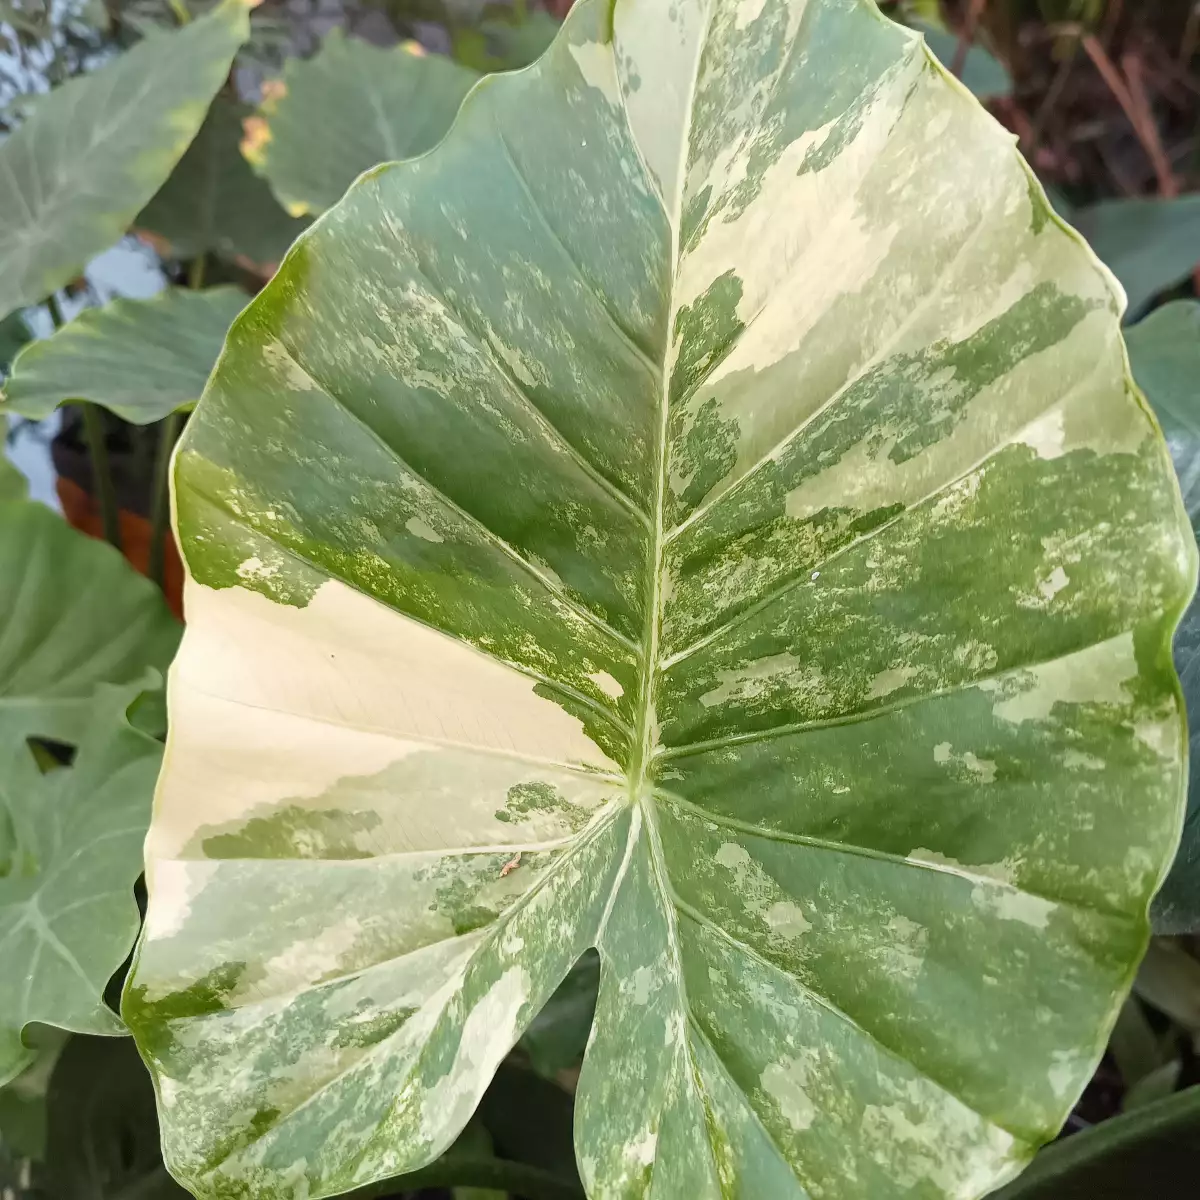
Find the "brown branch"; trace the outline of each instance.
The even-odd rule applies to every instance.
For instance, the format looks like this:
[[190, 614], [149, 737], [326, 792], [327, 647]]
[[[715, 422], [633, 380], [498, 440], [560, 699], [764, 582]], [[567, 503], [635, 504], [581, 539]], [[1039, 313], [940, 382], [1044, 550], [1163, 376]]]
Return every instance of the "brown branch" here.
[[960, 79], [980, 21], [986, 8], [987, 0], [970, 0], [970, 5], [959, 38], [951, 68], [952, 75]]
[[1154, 168], [1160, 195], [1173, 199], [1180, 194], [1179, 184], [1163, 146], [1159, 130], [1145, 89], [1141, 60], [1134, 52], [1128, 52], [1121, 58], [1130, 99], [1136, 113], [1135, 130]]
[[1109, 0], [1106, 11], [1102, 34], [1103, 43], [1107, 46], [1111, 45], [1119, 24], [1123, 15], [1124, 4], [1122, 0]]

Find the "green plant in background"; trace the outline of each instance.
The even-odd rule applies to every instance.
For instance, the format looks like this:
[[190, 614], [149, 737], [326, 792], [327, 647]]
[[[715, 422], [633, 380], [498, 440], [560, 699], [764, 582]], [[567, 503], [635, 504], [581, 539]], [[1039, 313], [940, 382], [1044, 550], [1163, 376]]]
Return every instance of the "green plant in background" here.
[[274, 193], [289, 212], [297, 216], [321, 212], [334, 205], [357, 176], [377, 164], [422, 154], [440, 141], [453, 120], [461, 100], [479, 76], [441, 56], [428, 55], [415, 43], [384, 50], [333, 31], [312, 60], [292, 60], [257, 116], [249, 121], [243, 146], [247, 158], [269, 182]]
[[[1106, 1045], [1130, 1114], [1045, 1151], [1003, 1197], [1164, 1191], [1198, 1133], [1187, 1046], [1200, 1032], [1200, 963], [1169, 941], [1155, 941], [1127, 998], [1183, 815], [1184, 743], [1169, 638], [1190, 597], [1200, 305], [1169, 305], [1127, 332], [1132, 372], [1166, 432], [1192, 532], [1160, 440], [1129, 375], [1112, 282], [949, 70], [985, 98], [1009, 94], [1009, 73], [931, 4], [899, 6], [944, 65], [864, 0], [582, 0], [554, 45], [528, 71], [475, 84], [479, 72], [527, 66], [557, 28], [541, 8], [397, 6], [393, 20], [440, 19], [453, 60], [334, 33], [247, 106], [230, 67], [253, 31], [229, 0], [202, 15], [135, 10], [129, 24], [158, 31], [110, 64], [38, 101], [0, 149], [0, 250], [11, 308], [46, 301], [61, 329], [11, 358], [0, 410], [36, 420], [62, 404], [88, 413], [98, 494], [119, 418], [153, 430], [151, 576], [164, 578], [168, 465], [184, 416], [206, 391], [174, 460], [177, 525], [188, 573], [188, 631], [173, 670], [169, 747], [152, 822], [149, 801], [165, 724], [161, 680], [179, 635], [152, 584], [24, 496], [20, 478], [0, 459], [0, 936], [4, 943], [0, 1182], [24, 1195], [177, 1196], [176, 1177], [198, 1196], [382, 1195], [450, 1186], [458, 1200], [626, 1195], [978, 1196], [1010, 1179], [1061, 1126]], [[1190, 198], [1074, 212], [1140, 310], [1189, 272]], [[118, 300], [63, 323], [59, 296], [89, 259], [130, 227], [179, 264], [176, 285], [151, 301]], [[1200, 929], [1196, 814], [1153, 915], [1160, 933]], [[148, 910], [121, 1007], [149, 1073], [122, 1033], [112, 1002], [138, 923], [133, 891], [146, 825]], [[1190, 696], [1194, 608], [1187, 609], [1174, 654]], [[262, 296], [243, 307], [314, 214]]]

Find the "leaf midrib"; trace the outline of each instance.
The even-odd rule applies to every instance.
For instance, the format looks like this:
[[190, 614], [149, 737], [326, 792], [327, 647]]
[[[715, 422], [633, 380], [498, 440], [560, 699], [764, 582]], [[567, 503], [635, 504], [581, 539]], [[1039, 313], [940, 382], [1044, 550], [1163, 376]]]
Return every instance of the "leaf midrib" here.
[[[631, 749], [629, 772], [632, 799], [650, 806], [653, 802], [647, 787], [649, 767], [656, 749], [653, 688], [659, 669], [657, 660], [661, 625], [663, 556], [666, 544], [665, 509], [668, 464], [670, 360], [678, 307], [677, 293], [683, 196], [690, 136], [701, 65], [712, 19], [713, 1], [709, 0], [698, 39], [684, 116], [680, 126], [679, 158], [674, 176], [674, 192], [669, 205], [657, 188], [670, 232], [667, 317], [659, 373], [659, 433], [657, 441], [657, 479], [651, 538], [647, 554], [651, 587], [642, 642], [643, 658], [639, 691], [639, 711], [634, 722], [638, 737]], [[637, 141], [624, 96], [621, 91], [622, 110], [634, 145]], [[615, 29], [612, 33], [614, 68], [616, 62]], [[643, 169], [651, 174], [643, 160]]]
[[[649, 773], [657, 748], [657, 739], [653, 691], [659, 670], [658, 653], [663, 599], [662, 570], [666, 542], [665, 503], [669, 457], [669, 367], [678, 307], [677, 293], [682, 207], [690, 134], [702, 60], [711, 25], [715, 2], [709, 0], [699, 33], [684, 118], [680, 128], [680, 144], [671, 207], [660, 194], [670, 233], [667, 317], [659, 375], [660, 397], [660, 422], [657, 459], [658, 473], [652, 535], [648, 555], [651, 589], [643, 638], [643, 658], [637, 717], [638, 740], [632, 748], [629, 775], [634, 816], [644, 814], [644, 837], [651, 869], [663, 909], [680, 1007], [692, 1019], [684, 976], [676, 910], [664, 852], [656, 820], [655, 803]], [[609, 908], [615, 899], [634, 847], [633, 838], [638, 821], [631, 821], [630, 839], [618, 879], [614, 882]], [[692, 1071], [692, 1086], [703, 1092], [689, 1037], [682, 1050]], [[710, 1130], [706, 1142], [715, 1173], [720, 1176], [720, 1166]], [[622, 92], [622, 105], [628, 123], [629, 117]]]

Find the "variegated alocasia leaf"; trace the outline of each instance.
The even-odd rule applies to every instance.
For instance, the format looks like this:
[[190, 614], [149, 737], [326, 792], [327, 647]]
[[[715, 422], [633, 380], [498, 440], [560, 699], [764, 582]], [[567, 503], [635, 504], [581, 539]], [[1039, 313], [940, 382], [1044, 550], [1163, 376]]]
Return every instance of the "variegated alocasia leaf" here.
[[464, 1125], [496, 1066], [586, 948], [600, 949], [601, 991], [576, 1101], [581, 1179], [593, 1197], [976, 1197], [1015, 1172], [1057, 1128], [1092, 1070], [1147, 937], [1147, 908], [1177, 840], [1183, 799], [1183, 726], [1169, 638], [1193, 586], [1195, 551], [1167, 454], [1128, 377], [1111, 277], [1053, 213], [1010, 141], [921, 44], [862, 0], [583, 0], [539, 63], [473, 90], [446, 141], [424, 158], [372, 172], [294, 246], [276, 279], [235, 324], [176, 461], [177, 523], [189, 569], [188, 628], [171, 683], [172, 735], [147, 848], [149, 911], [123, 1009], [157, 1078], [168, 1165], [202, 1197], [323, 1197], [430, 1161]]
[[149, 235], [162, 251], [182, 259], [210, 252], [232, 261], [247, 260], [254, 265], [275, 266], [307, 223], [284, 212], [265, 180], [257, 175], [241, 153], [242, 121], [252, 110], [219, 96], [213, 103], [202, 127], [167, 181], [134, 222], [140, 232]]
[[289, 59], [282, 80], [270, 86], [259, 116], [247, 120], [243, 152], [265, 177], [281, 203], [293, 216], [322, 212], [335, 204], [359, 174], [379, 164], [420, 155], [436, 144], [449, 128], [465, 95], [479, 75], [445, 57], [426, 54], [415, 42], [384, 49], [355, 38], [347, 38], [335, 27], [311, 60]]
[[115, 242], [162, 184], [198, 130], [211, 99], [226, 78], [235, 53], [248, 36], [247, 0], [226, 0], [217, 9], [174, 33], [150, 37], [92, 75], [69, 81], [39, 101], [30, 117], [0, 147], [0, 316], [41, 299], [70, 280], [89, 259]]
[[119, 299], [101, 308], [87, 310], [46, 339], [29, 344], [18, 355], [0, 397], [0, 415], [10, 412], [38, 420], [71, 400], [85, 400], [101, 405], [134, 424], [148, 424], [197, 401], [222, 346], [227, 329], [249, 298], [238, 287], [226, 286], [199, 291], [172, 287], [147, 300]]
[[147, 686], [157, 687], [161, 678], [151, 671], [145, 680], [125, 687], [102, 686], [96, 691], [72, 766], [42, 773], [24, 740], [0, 739], [0, 939], [5, 961], [0, 987], [0, 1084], [14, 1078], [37, 1055], [30, 1028], [36, 1022], [82, 1033], [123, 1034], [122, 1022], [103, 1000], [104, 987], [128, 954], [141, 922], [133, 889], [141, 867], [141, 854], [162, 747], [159, 742], [129, 725], [126, 710]]
[[[1168, 443], [1194, 533], [1200, 538], [1200, 302], [1180, 302], [1166, 305], [1128, 331], [1127, 337], [1133, 373], [1159, 420]], [[1200, 932], [1200, 600], [1193, 599], [1177, 630], [1173, 651], [1189, 714], [1189, 806], [1181, 844], [1170, 873], [1154, 904], [1155, 931], [1165, 934]]]

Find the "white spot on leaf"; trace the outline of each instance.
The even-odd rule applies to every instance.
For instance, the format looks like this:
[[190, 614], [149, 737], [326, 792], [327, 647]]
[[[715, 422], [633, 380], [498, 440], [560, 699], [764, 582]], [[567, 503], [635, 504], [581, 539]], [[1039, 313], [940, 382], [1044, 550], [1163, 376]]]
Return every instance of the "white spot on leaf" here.
[[431, 543], [442, 543], [445, 539], [419, 517], [414, 516], [408, 519], [405, 524], [406, 529], [415, 536]]
[[613, 699], [618, 699], [623, 696], [624, 690], [620, 683], [608, 671], [598, 671], [587, 676], [600, 690]]
[[620, 104], [620, 93], [613, 54], [611, 46], [592, 42], [568, 45], [569, 50], [587, 84], [601, 93], [609, 104], [615, 107]]
[[805, 1089], [809, 1079], [809, 1066], [802, 1058], [790, 1057], [768, 1065], [763, 1072], [760, 1081], [762, 1088], [775, 1103], [782, 1117], [794, 1131], [800, 1132], [810, 1128], [815, 1118], [815, 1108]]

